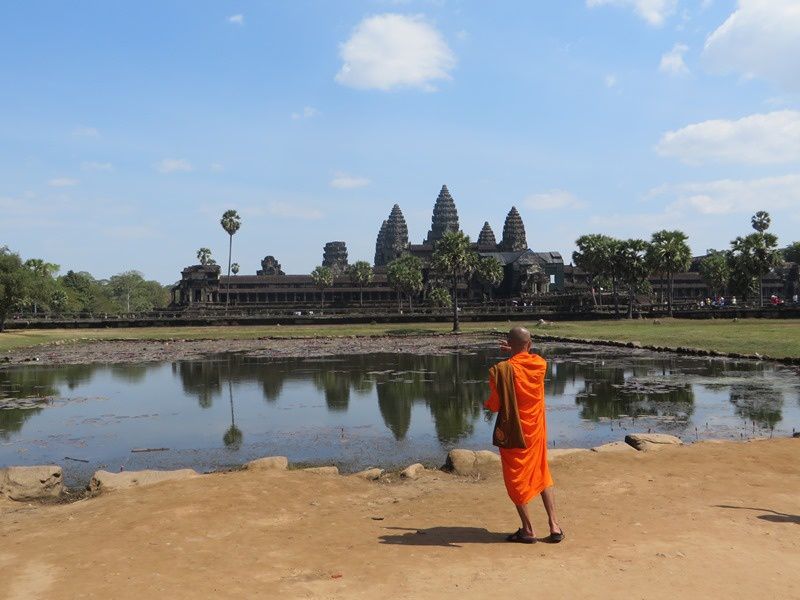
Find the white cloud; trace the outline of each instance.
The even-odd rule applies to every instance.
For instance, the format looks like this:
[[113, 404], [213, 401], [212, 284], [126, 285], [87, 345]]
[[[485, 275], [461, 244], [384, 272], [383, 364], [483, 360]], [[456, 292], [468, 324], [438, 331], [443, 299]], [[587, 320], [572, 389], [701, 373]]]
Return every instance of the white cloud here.
[[664, 134], [655, 149], [661, 156], [677, 158], [687, 164], [698, 165], [708, 163], [732, 163], [756, 165], [786, 163], [800, 161], [800, 111], [783, 110], [764, 114], [756, 114], [736, 120], [711, 120], [695, 124]]
[[318, 209], [300, 206], [294, 203], [276, 201], [269, 204], [268, 209], [268, 213], [273, 215], [287, 218], [311, 220], [319, 219], [323, 217], [323, 213]]
[[79, 137], [98, 138], [100, 135], [99, 131], [93, 127], [79, 126], [74, 128], [72, 132], [72, 136]]
[[334, 176], [329, 185], [334, 188], [341, 189], [354, 189], [368, 186], [371, 182], [367, 178], [349, 175], [345, 173], [338, 172]]
[[675, 12], [677, 5], [677, 0], [586, 0], [586, 5], [591, 8], [599, 6], [609, 5], [633, 9], [639, 16], [651, 25], [656, 26], [661, 26], [669, 16]]
[[616, 86], [618, 82], [616, 75], [610, 74], [604, 78], [604, 82], [607, 88], [612, 88]]
[[706, 64], [714, 71], [724, 74], [734, 72], [742, 74], [746, 78], [758, 77], [775, 82], [788, 89], [800, 90], [800, 3], [796, 0], [740, 0], [737, 10], [729, 16], [727, 20], [707, 38], [703, 54]]
[[227, 19], [228, 22], [235, 25], [242, 26], [244, 23], [244, 15], [242, 14], [236, 14], [229, 16]]
[[79, 180], [73, 178], [65, 177], [60, 177], [58, 178], [54, 178], [48, 181], [48, 185], [52, 187], [70, 187], [75, 186], [79, 184]]
[[155, 169], [161, 173], [166, 174], [176, 172], [188, 172], [193, 171], [193, 167], [191, 163], [184, 159], [179, 159], [165, 158], [155, 165], [154, 164]]
[[552, 210], [577, 209], [582, 208], [586, 205], [570, 192], [563, 190], [551, 190], [551, 191], [527, 196], [523, 201], [525, 206], [530, 209], [538, 211]]
[[684, 60], [684, 56], [689, 49], [686, 44], [677, 43], [670, 51], [662, 55], [659, 67], [659, 71], [673, 75], [684, 75], [690, 72]]
[[309, 106], [305, 106], [302, 111], [298, 112], [293, 112], [290, 117], [294, 120], [305, 119], [309, 119], [317, 116], [320, 114], [318, 110], [313, 107]]
[[708, 215], [719, 215], [735, 213], [751, 214], [759, 210], [777, 210], [794, 208], [800, 204], [800, 174], [746, 180], [727, 179], [704, 182], [696, 182], [661, 186], [650, 191], [648, 198], [662, 198], [670, 202], [666, 210], [673, 213], [687, 211]]
[[456, 64], [455, 56], [439, 32], [420, 16], [406, 16], [398, 14], [383, 14], [365, 18], [358, 25], [351, 36], [340, 48], [340, 55], [344, 63], [334, 79], [340, 84], [359, 89], [377, 89], [385, 91], [401, 88], [419, 88], [429, 91], [435, 90], [432, 82], [451, 79], [450, 72]]
[[81, 169], [85, 171], [95, 171], [97, 172], [101, 171], [110, 172], [114, 170], [114, 168], [112, 164], [108, 162], [86, 161], [81, 164]]

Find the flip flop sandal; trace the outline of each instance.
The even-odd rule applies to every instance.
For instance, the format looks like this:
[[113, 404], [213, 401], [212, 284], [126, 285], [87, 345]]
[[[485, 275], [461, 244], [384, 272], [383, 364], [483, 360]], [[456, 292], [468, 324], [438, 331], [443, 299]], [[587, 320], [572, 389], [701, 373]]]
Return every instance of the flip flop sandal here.
[[529, 536], [525, 535], [522, 529], [518, 529], [517, 532], [506, 537], [506, 541], [511, 542], [528, 544], [532, 544], [536, 542], [536, 538], [533, 536]]
[[544, 541], [547, 543], [560, 543], [565, 538], [563, 528], [560, 533], [551, 533]]

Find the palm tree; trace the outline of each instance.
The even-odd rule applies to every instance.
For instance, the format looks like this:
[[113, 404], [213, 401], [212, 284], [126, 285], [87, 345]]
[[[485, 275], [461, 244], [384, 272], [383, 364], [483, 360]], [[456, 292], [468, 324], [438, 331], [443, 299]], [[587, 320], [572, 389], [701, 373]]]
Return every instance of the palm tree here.
[[358, 261], [350, 266], [347, 272], [353, 284], [359, 287], [360, 295], [359, 305], [363, 307], [363, 288], [373, 280], [374, 273], [372, 267], [368, 261]]
[[652, 234], [650, 245], [648, 249], [648, 262], [654, 271], [667, 274], [668, 280], [668, 316], [673, 317], [674, 283], [674, 273], [686, 271], [691, 263], [691, 251], [687, 243], [688, 237], [680, 230], [662, 230]]
[[234, 404], [232, 392], [232, 384], [231, 379], [232, 375], [229, 369], [228, 376], [229, 397], [231, 412], [231, 426], [226, 431], [223, 437], [223, 442], [226, 447], [232, 450], [239, 450], [243, 440], [243, 432], [235, 425], [234, 410]]
[[321, 292], [321, 311], [324, 307], [324, 297], [325, 289], [331, 287], [333, 283], [333, 272], [328, 266], [318, 266], [312, 271], [311, 276], [317, 288], [319, 288]]
[[643, 240], [637, 239], [628, 239], [620, 243], [619, 257], [621, 258], [621, 276], [628, 289], [628, 319], [633, 319], [633, 307], [637, 291], [639, 291], [645, 283], [650, 273], [649, 265], [647, 259], [648, 243]]
[[751, 225], [753, 229], [760, 233], [762, 233], [769, 229], [771, 222], [771, 218], [768, 212], [764, 211], [758, 211], [751, 219]]
[[388, 283], [398, 294], [399, 309], [403, 308], [400, 303], [401, 293], [406, 293], [409, 304], [409, 310], [413, 310], [412, 303], [412, 297], [423, 289], [422, 261], [418, 258], [407, 253], [397, 258], [388, 265], [387, 272]]
[[197, 251], [196, 255], [199, 262], [203, 266], [216, 264], [212, 257], [211, 249], [203, 247]]
[[460, 281], [465, 280], [476, 270], [479, 260], [478, 254], [470, 248], [470, 238], [460, 231], [447, 231], [436, 244], [431, 261], [432, 269], [442, 277], [446, 277], [450, 287], [453, 300], [453, 332], [458, 332], [460, 328], [458, 312], [457, 287]]
[[493, 290], [501, 284], [504, 278], [504, 272], [502, 264], [495, 258], [491, 256], [486, 256], [479, 259], [475, 273], [478, 282], [484, 287], [488, 287], [491, 300]]
[[[578, 238], [575, 243], [578, 249], [571, 255], [576, 266], [587, 273], [589, 277], [592, 296], [594, 305], [598, 307], [598, 301], [595, 293], [596, 281], [607, 276], [611, 260], [612, 238], [601, 234], [588, 234]], [[602, 308], [602, 292], [599, 299], [599, 304]]]
[[239, 271], [240, 271], [240, 267], [238, 263], [233, 263], [231, 266], [231, 271], [233, 274], [234, 275], [238, 275]]
[[232, 240], [233, 236], [239, 229], [241, 225], [241, 219], [236, 210], [228, 210], [223, 213], [220, 223], [222, 227], [229, 236], [229, 253], [227, 278], [226, 303], [225, 312], [227, 313], [229, 302], [231, 264], [232, 250]]

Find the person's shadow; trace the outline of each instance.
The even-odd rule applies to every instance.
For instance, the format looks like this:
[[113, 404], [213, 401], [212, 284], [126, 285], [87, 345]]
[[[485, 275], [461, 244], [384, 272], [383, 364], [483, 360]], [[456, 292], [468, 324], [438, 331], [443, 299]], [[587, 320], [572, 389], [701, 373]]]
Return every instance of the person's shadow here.
[[505, 538], [507, 534], [490, 532], [484, 528], [468, 527], [436, 527], [424, 529], [393, 527], [387, 527], [386, 529], [401, 531], [405, 533], [389, 534], [380, 536], [380, 543], [419, 546], [427, 546], [460, 547], [464, 544], [482, 544], [505, 543]]
[[747, 510], [758, 511], [762, 511], [769, 514], [758, 515], [757, 518], [763, 520], [776, 523], [792, 523], [800, 525], [800, 515], [793, 515], [791, 514], [778, 512], [770, 509], [751, 507], [747, 507], [727, 505], [716, 505], [716, 507], [721, 508]]

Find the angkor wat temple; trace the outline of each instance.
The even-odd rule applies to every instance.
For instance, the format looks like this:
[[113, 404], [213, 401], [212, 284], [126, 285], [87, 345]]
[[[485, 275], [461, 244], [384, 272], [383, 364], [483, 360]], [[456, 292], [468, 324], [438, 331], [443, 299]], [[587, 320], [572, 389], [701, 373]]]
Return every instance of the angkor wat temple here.
[[[363, 301], [373, 305], [393, 303], [397, 294], [387, 283], [386, 266], [405, 252], [421, 258], [426, 282], [428, 277], [428, 267], [436, 242], [448, 231], [459, 231], [459, 219], [455, 203], [446, 185], [442, 187], [434, 205], [430, 229], [421, 244], [410, 244], [407, 224], [399, 205], [394, 205], [387, 219], [381, 224], [377, 236], [374, 260], [375, 273], [373, 281], [362, 290], [347, 277], [348, 255], [345, 241], [332, 241], [324, 245], [322, 264], [331, 268], [335, 274], [333, 286], [325, 290], [325, 303], [337, 306], [358, 305], [363, 290]], [[219, 265], [194, 265], [183, 269], [181, 281], [172, 289], [172, 301], [174, 306], [224, 305], [229, 288], [231, 305], [297, 306], [321, 303], [321, 292], [315, 285], [310, 275], [286, 275], [275, 257], [270, 255], [261, 260], [262, 269], [253, 275], [222, 276]], [[505, 219], [501, 242], [497, 243], [495, 235], [487, 220], [472, 245], [478, 255], [494, 257], [503, 266], [504, 279], [496, 289], [487, 289], [477, 280], [464, 285], [457, 292], [462, 300], [478, 302], [491, 298], [504, 299], [521, 298], [564, 289], [564, 262], [559, 252], [534, 252], [528, 248], [525, 227], [518, 210], [512, 206]]]

